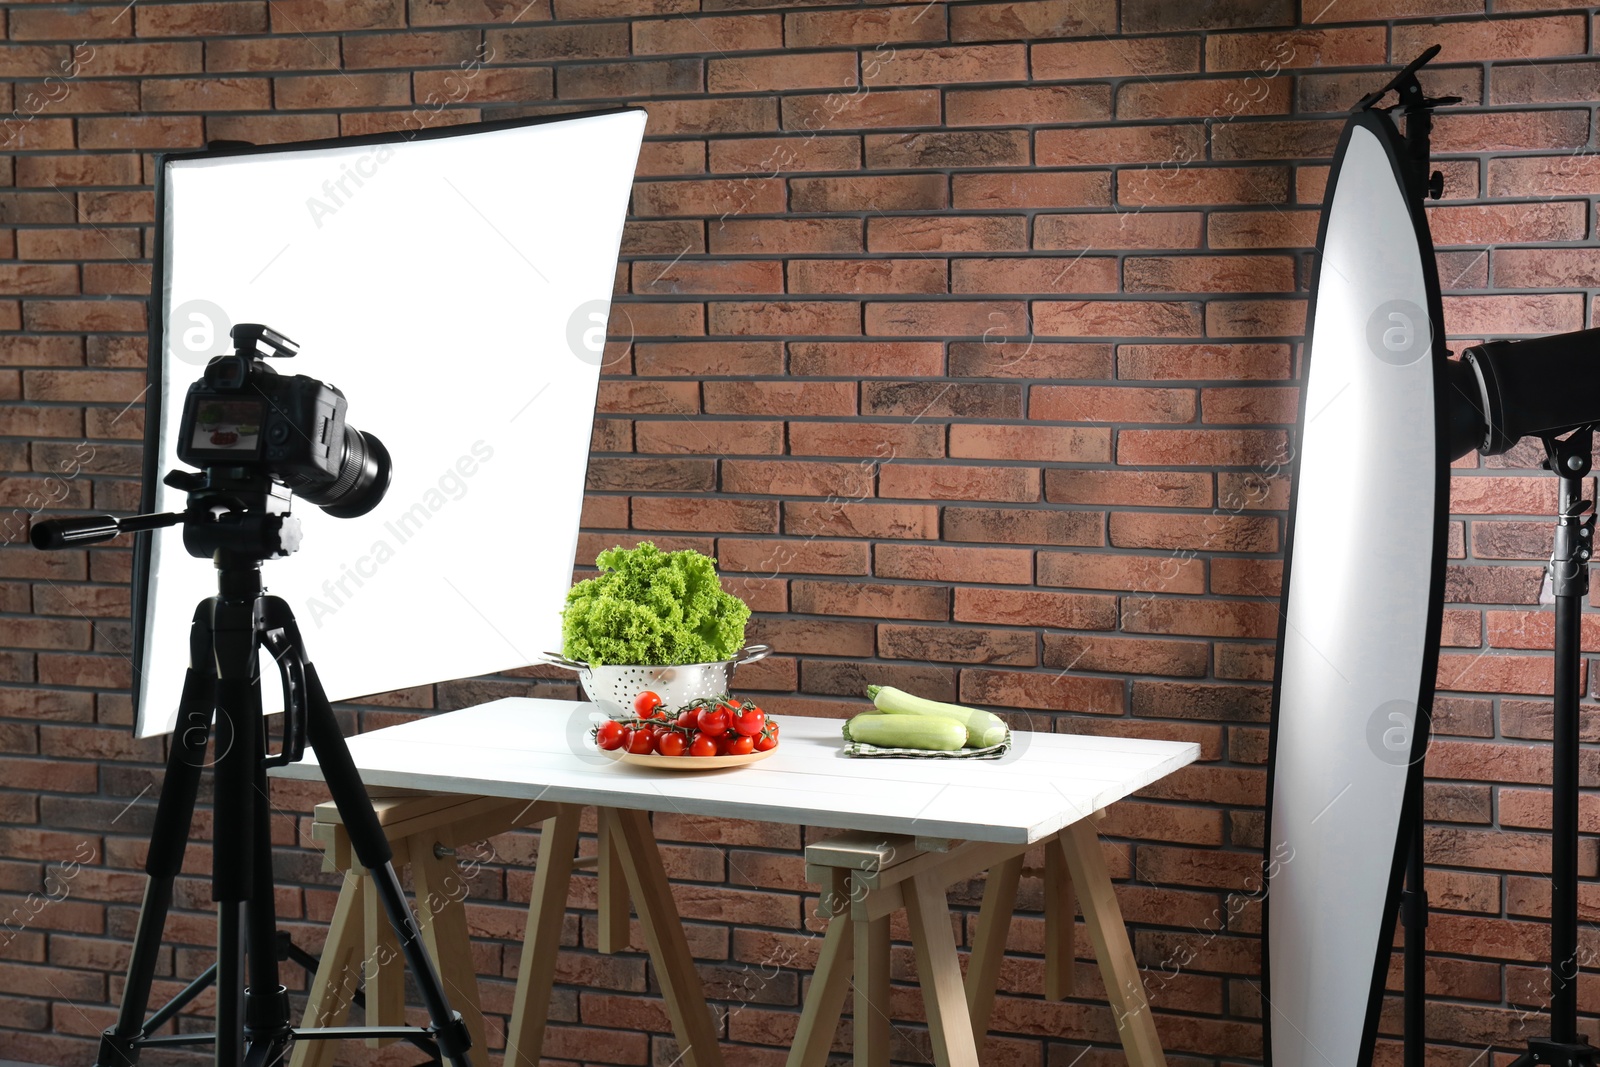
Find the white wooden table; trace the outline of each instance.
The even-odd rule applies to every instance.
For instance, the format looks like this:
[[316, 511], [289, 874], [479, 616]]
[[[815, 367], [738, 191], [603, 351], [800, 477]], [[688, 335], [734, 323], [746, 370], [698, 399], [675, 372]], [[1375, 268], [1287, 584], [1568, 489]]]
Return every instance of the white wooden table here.
[[[1062, 878], [1071, 870], [1130, 1057], [1143, 1062], [1126, 1026], [1130, 994], [1146, 1048], [1154, 1033], [1111, 887], [1096, 847], [1091, 815], [1198, 758], [1196, 744], [1068, 734], [1016, 735], [1013, 750], [1001, 761], [846, 759], [838, 720], [781, 716], [782, 741], [772, 758], [743, 768], [696, 772], [658, 771], [616, 764], [587, 745], [590, 704], [513, 697], [349, 738], [350, 751], [367, 785], [529, 801], [528, 822], [542, 823], [541, 841], [506, 1063], [537, 1064], [581, 809], [590, 805], [600, 810], [601, 951], [625, 947], [628, 913], [620, 888], [624, 879], [657, 969], [685, 1063], [697, 1067], [720, 1065], [721, 1053], [645, 813], [672, 812], [858, 831], [901, 843], [888, 870], [860, 870], [863, 907], [870, 888], [880, 909], [908, 897], [924, 937], [939, 929], [947, 875], [967, 876], [1002, 864], [1019, 871], [1023, 849], [1061, 841]], [[949, 997], [962, 982], [948, 920], [938, 943], [917, 942], [919, 964], [928, 961], [923, 990], [938, 993], [928, 1006], [940, 1061], [954, 1065], [977, 1063], [972, 1010]], [[304, 762], [272, 773], [289, 778], [320, 779], [313, 753]], [[803, 1026], [830, 1028], [828, 1005], [807, 1003]], [[981, 988], [972, 1005], [988, 1016]], [[872, 1063], [883, 1053], [875, 1049], [857, 1062]], [[802, 1033], [795, 1050], [816, 1046]], [[1070, 887], [1065, 927], [1071, 939]]]

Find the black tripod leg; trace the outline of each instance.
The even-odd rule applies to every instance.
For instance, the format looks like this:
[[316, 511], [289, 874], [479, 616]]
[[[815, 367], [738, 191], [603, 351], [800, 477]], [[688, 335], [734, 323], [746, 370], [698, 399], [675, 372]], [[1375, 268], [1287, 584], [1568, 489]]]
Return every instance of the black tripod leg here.
[[470, 1067], [471, 1037], [460, 1015], [450, 1008], [440, 980], [392, 864], [393, 852], [377, 818], [314, 668], [307, 663], [307, 735], [351, 841], [353, 851], [372, 875], [372, 882], [399, 937], [403, 953], [419, 987], [419, 991], [436, 1031], [441, 1053], [456, 1067]]
[[286, 684], [285, 762], [299, 758], [298, 748], [292, 739], [303, 736], [314, 747], [325, 780], [349, 836], [354, 853], [366, 869], [390, 919], [429, 1016], [440, 1053], [456, 1067], [470, 1067], [471, 1036], [461, 1016], [450, 1008], [442, 985], [392, 865], [393, 853], [376, 815], [315, 669], [306, 659], [298, 628], [288, 604], [278, 597], [262, 597], [262, 627], [266, 646], [279, 661]]
[[[244, 1058], [245, 945], [242, 928], [243, 912], [253, 887], [256, 862], [255, 837], [256, 777], [261, 754], [259, 718], [251, 716], [253, 691], [249, 680], [234, 676], [217, 680], [215, 800], [214, 804], [213, 895], [218, 911], [217, 993], [215, 1067], [240, 1067]], [[229, 647], [238, 637], [219, 628], [216, 640], [219, 664], [240, 663], [238, 650]]]
[[[255, 786], [258, 794], [254, 809], [254, 876], [245, 914], [249, 982], [246, 995], [246, 1031], [251, 1045], [248, 1063], [270, 1064], [276, 1062], [287, 1048], [290, 1034], [290, 1007], [286, 988], [281, 984], [278, 964], [269, 785], [264, 764], [258, 759], [256, 763]], [[257, 721], [262, 723], [259, 688], [254, 694]]]
[[145, 1015], [172, 896], [173, 883], [182, 866], [210, 732], [214, 686], [211, 623], [212, 602], [208, 599], [197, 608], [191, 628], [191, 665], [186, 675], [145, 867], [148, 878], [130, 960], [117, 1025], [103, 1034], [96, 1061], [97, 1067], [132, 1067], [139, 1058], [138, 1039], [144, 1036]]

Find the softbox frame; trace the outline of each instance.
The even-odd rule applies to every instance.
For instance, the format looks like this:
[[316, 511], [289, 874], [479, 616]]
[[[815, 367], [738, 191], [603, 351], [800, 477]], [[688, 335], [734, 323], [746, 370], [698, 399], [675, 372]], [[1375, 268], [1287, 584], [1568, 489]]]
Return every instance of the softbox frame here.
[[[269, 361], [280, 374], [304, 374], [344, 390], [350, 424], [381, 439], [393, 456], [394, 477], [385, 500], [370, 515], [344, 520], [298, 498], [292, 510], [305, 529], [300, 551], [262, 566], [268, 590], [289, 601], [330, 699], [339, 700], [523, 667], [560, 643], [559, 614], [572, 573], [617, 258], [646, 115], [636, 107], [265, 146], [223, 145], [158, 158], [142, 510], [182, 510], [185, 496], [160, 481], [178, 462], [175, 435], [185, 394], [210, 357], [227, 350], [230, 324], [261, 321], [300, 343], [297, 358]], [[186, 555], [178, 528], [138, 535], [134, 568], [135, 697], [140, 737], [171, 731], [188, 656], [189, 623], [197, 601], [216, 592], [211, 563]], [[264, 657], [268, 711], [280, 705], [273, 664]]]
[[1426, 136], [1403, 138], [1386, 112], [1359, 109], [1341, 135], [1328, 180], [1309, 307], [1296, 453], [1293, 462], [1269, 748], [1262, 983], [1266, 1062], [1277, 1067], [1370, 1067], [1411, 837], [1420, 822], [1422, 767], [1438, 662], [1449, 499], [1443, 318], [1433, 245], [1422, 205], [1426, 180]]

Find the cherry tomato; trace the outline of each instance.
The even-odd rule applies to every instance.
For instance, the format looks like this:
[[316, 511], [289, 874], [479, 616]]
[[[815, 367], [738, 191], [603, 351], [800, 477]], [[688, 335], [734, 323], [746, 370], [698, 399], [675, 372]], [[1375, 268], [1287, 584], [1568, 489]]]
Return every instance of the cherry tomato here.
[[765, 733], [753, 739], [754, 743], [754, 747], [756, 751], [768, 751], [776, 747], [779, 742], [775, 733]]
[[599, 748], [610, 751], [623, 747], [626, 730], [621, 723], [614, 720], [608, 720], [598, 726], [596, 738]]
[[697, 757], [705, 757], [717, 755], [717, 744], [713, 739], [703, 734], [696, 734], [689, 748], [689, 755]]
[[687, 708], [678, 714], [675, 721], [676, 726], [687, 731], [695, 731], [698, 726], [698, 710], [694, 708]]
[[687, 746], [684, 734], [675, 731], [662, 731], [656, 739], [656, 751], [661, 755], [674, 757], [683, 755]]
[[755, 736], [760, 734], [766, 726], [766, 720], [764, 712], [758, 707], [751, 705], [744, 708], [733, 721], [733, 727], [737, 733], [746, 736]]
[[643, 718], [653, 718], [657, 709], [662, 705], [662, 697], [653, 691], [647, 690], [639, 693], [634, 702], [634, 708], [637, 715]]
[[723, 735], [727, 730], [730, 724], [730, 716], [725, 706], [720, 705], [701, 709], [698, 715], [698, 726], [701, 733], [714, 738]]
[[627, 742], [626, 750], [633, 754], [648, 754], [652, 751], [653, 739], [648, 727], [633, 731]]
[[742, 755], [751, 753], [754, 749], [754, 741], [752, 737], [743, 735], [729, 735], [726, 746], [728, 755]]

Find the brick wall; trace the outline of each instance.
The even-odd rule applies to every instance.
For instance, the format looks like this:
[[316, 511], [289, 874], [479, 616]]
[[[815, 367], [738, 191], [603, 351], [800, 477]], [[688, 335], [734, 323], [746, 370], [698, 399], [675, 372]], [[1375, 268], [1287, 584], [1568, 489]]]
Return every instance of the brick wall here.
[[[1174, 1064], [1258, 1058], [1258, 909], [1228, 893], [1250, 887], [1261, 844], [1266, 725], [1286, 486], [1282, 473], [1317, 212], [1342, 110], [1431, 42], [1445, 45], [1426, 87], [1466, 98], [1436, 125], [1446, 199], [1432, 209], [1450, 335], [1464, 339], [1576, 329], [1591, 320], [1600, 264], [1587, 242], [1600, 168], [1589, 151], [1600, 70], [1588, 11], [1485, 0], [1087, 0], [817, 7], [722, 0], [243, 0], [229, 3], [4, 4], [0, 147], [0, 502], [15, 510], [137, 506], [153, 153], [226, 138], [271, 142], [642, 102], [651, 116], [624, 246], [581, 554], [644, 537], [714, 553], [778, 654], [740, 679], [780, 714], [845, 715], [866, 678], [1014, 710], [1018, 726], [1197, 740], [1203, 761], [1111, 811], [1107, 849]], [[0, 1057], [85, 1063], [119, 993], [162, 747], [130, 738], [127, 545], [44, 556], [16, 546], [0, 551], [0, 838]], [[1465, 1066], [1538, 1033], [1546, 933], [1550, 616], [1535, 605], [1555, 489], [1524, 447], [1496, 462], [1459, 464], [1436, 742], [1427, 760], [1434, 1040], [1440, 1063]], [[770, 960], [815, 958], [796, 830], [737, 822], [657, 821], [705, 979], [725, 1011], [730, 1064], [782, 1063], [804, 975]], [[550, 1053], [583, 1063], [667, 1064], [674, 1056], [640, 956], [598, 957], [581, 878], [568, 932]], [[992, 1062], [1047, 1067], [1121, 1062], [1081, 938], [1087, 998], [1042, 1004], [1038, 882], [1027, 883], [996, 1013]], [[474, 876], [471, 914], [487, 1006], [507, 1011], [534, 842], [511, 834]], [[280, 905], [300, 939], [315, 946], [335, 893], [302, 838], [311, 792], [279, 789]], [[345, 711], [354, 730], [508, 694], [571, 695], [566, 679], [535, 671], [393, 694]], [[203, 841], [194, 847], [165, 980], [196, 974], [210, 951]], [[900, 1056], [927, 1061], [926, 1032], [905, 1024]], [[954, 893], [970, 922], [980, 885]], [[1584, 982], [1584, 1009], [1600, 1012], [1600, 987]]]

